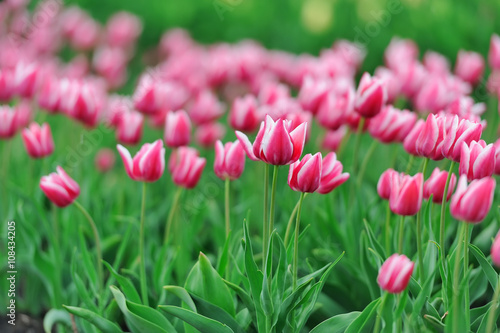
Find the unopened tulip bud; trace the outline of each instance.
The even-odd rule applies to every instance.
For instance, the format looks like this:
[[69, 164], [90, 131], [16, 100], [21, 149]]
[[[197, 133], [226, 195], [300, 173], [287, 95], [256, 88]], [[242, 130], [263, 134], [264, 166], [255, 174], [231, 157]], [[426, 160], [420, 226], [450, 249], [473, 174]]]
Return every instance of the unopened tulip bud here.
[[380, 197], [385, 200], [389, 200], [391, 192], [392, 186], [392, 180], [393, 176], [398, 174], [395, 170], [391, 168], [392, 169], [388, 169], [382, 173], [377, 184], [377, 191]]
[[[448, 177], [448, 172], [444, 171], [440, 171], [439, 168], [435, 168], [431, 175], [424, 183], [424, 199], [428, 200], [432, 194], [432, 201], [437, 204], [442, 204], [442, 203], [446, 181]], [[457, 179], [455, 175], [456, 174], [452, 174], [450, 180], [447, 195], [446, 201], [449, 201], [450, 198], [456, 185]]]
[[168, 167], [175, 185], [190, 189], [196, 186], [201, 176], [203, 170], [207, 159], [199, 157], [196, 149], [189, 147], [180, 147], [172, 153], [170, 157]]
[[108, 148], [103, 148], [98, 151], [98, 152], [95, 157], [95, 164], [98, 171], [103, 173], [108, 171], [113, 168], [115, 161], [115, 156], [114, 151]]
[[162, 140], [157, 140], [153, 143], [148, 143], [144, 144], [132, 160], [130, 152], [126, 148], [121, 145], [117, 145], [117, 148], [121, 156], [125, 166], [126, 171], [130, 178], [136, 181], [151, 182], [157, 181], [163, 174], [165, 166], [165, 150]]
[[391, 189], [389, 201], [391, 211], [398, 215], [407, 216], [411, 216], [417, 214], [421, 207], [423, 195], [423, 177], [422, 173], [419, 173], [414, 176], [412, 176], [401, 174], [394, 174], [391, 183]]
[[167, 113], [166, 117], [165, 126], [164, 139], [167, 146], [173, 148], [184, 146], [188, 145], [191, 139], [191, 122], [187, 113], [183, 109], [178, 111], [172, 112]]
[[355, 109], [362, 117], [370, 118], [375, 116], [380, 112], [387, 101], [387, 94], [384, 82], [377, 78], [372, 78], [369, 73], [365, 73], [362, 77], [356, 94]]
[[32, 123], [28, 128], [23, 129], [22, 134], [23, 141], [26, 149], [29, 155], [34, 158], [41, 158], [50, 155], [54, 150], [54, 144], [52, 134], [49, 125], [45, 122], [40, 128], [40, 125], [36, 123]]
[[226, 127], [218, 122], [214, 122], [212, 123], [208, 123], [198, 126], [195, 133], [195, 140], [197, 144], [204, 148], [209, 148], [213, 146], [217, 140], [221, 140], [224, 136], [226, 132]]
[[288, 183], [292, 190], [300, 192], [304, 192], [311, 193], [316, 191], [320, 185], [322, 166], [322, 158], [321, 153], [316, 153], [315, 155], [307, 154], [303, 158], [290, 165], [288, 179]]
[[390, 293], [398, 294], [405, 290], [410, 280], [414, 267], [414, 263], [404, 255], [394, 254], [386, 260], [381, 267], [377, 278], [377, 282], [382, 289]]
[[219, 139], [215, 144], [215, 154], [214, 169], [215, 173], [220, 179], [224, 180], [228, 179], [233, 180], [238, 179], [241, 175], [244, 169], [245, 163], [245, 152], [242, 147], [240, 142], [237, 140], [234, 142], [227, 142], [224, 146]]
[[467, 177], [463, 174], [459, 180], [457, 188], [451, 199], [450, 206], [451, 215], [455, 218], [470, 223], [479, 223], [486, 217], [491, 207], [493, 200], [494, 192], [496, 185], [495, 179], [489, 177], [476, 180], [474, 180], [467, 186]]
[[80, 188], [78, 184], [70, 177], [67, 174], [62, 168], [63, 167], [57, 166], [57, 173], [51, 173], [50, 175], [42, 177], [40, 183], [40, 187], [45, 194], [53, 203], [59, 207], [65, 207], [72, 203], [80, 194]]
[[491, 144], [487, 145], [483, 139], [478, 142], [476, 141], [472, 141], [469, 146], [464, 142], [462, 144], [462, 150], [460, 159], [459, 170], [459, 175], [466, 175], [469, 181], [486, 177], [490, 177], [495, 171], [495, 147]]

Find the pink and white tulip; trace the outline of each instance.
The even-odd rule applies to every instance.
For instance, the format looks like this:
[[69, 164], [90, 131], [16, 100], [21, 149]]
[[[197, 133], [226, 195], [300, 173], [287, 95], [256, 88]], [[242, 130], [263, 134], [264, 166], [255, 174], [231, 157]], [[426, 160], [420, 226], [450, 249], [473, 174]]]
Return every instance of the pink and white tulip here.
[[470, 223], [479, 223], [486, 217], [492, 205], [496, 183], [495, 179], [488, 177], [477, 180], [474, 180], [467, 186], [467, 176], [462, 175], [459, 180], [457, 188], [451, 199], [450, 206], [451, 215], [455, 218]]
[[51, 155], [54, 150], [54, 143], [50, 127], [46, 122], [41, 126], [36, 123], [32, 123], [29, 127], [22, 130], [22, 136], [24, 145], [29, 155], [34, 158], [40, 158]]
[[376, 116], [380, 112], [387, 101], [387, 92], [385, 86], [385, 82], [375, 77], [372, 78], [367, 72], [362, 77], [356, 93], [355, 108], [356, 112], [360, 114], [362, 117], [369, 118]]
[[[432, 201], [437, 204], [442, 204], [445, 186], [448, 175], [448, 171], [440, 171], [439, 168], [435, 168], [432, 173], [430, 177], [424, 182], [424, 186], [423, 193], [424, 199], [428, 200], [432, 194]], [[447, 194], [446, 201], [450, 199], [457, 182], [457, 177], [453, 173], [451, 176]]]
[[201, 176], [203, 170], [207, 160], [198, 156], [198, 151], [191, 147], [180, 147], [171, 154], [169, 161], [168, 167], [171, 174], [173, 182], [178, 186], [190, 189], [196, 186]]
[[133, 158], [128, 150], [121, 145], [117, 145], [118, 150], [124, 163], [125, 169], [130, 178], [135, 181], [152, 182], [157, 181], [163, 174], [165, 166], [165, 150], [162, 139], [154, 141], [156, 142], [144, 144], [134, 158]]
[[399, 294], [405, 290], [410, 280], [414, 267], [414, 263], [404, 255], [394, 254], [384, 262], [379, 271], [377, 279], [377, 282], [382, 289], [393, 294]]
[[459, 167], [459, 174], [467, 176], [468, 181], [492, 176], [495, 170], [495, 148], [493, 144], [486, 145], [485, 140], [481, 140], [477, 141], [472, 141], [469, 146], [464, 142], [462, 145], [462, 149]]
[[221, 141], [217, 140], [215, 144], [215, 153], [214, 170], [216, 175], [222, 180], [228, 179], [233, 180], [238, 179], [244, 171], [245, 161], [245, 152], [242, 147], [240, 142], [237, 140], [234, 142], [228, 142], [223, 145]]
[[167, 146], [173, 148], [189, 145], [191, 138], [191, 122], [189, 117], [187, 113], [183, 110], [178, 111], [172, 112], [167, 113], [166, 118], [165, 124], [164, 139]]
[[58, 173], [52, 173], [47, 176], [43, 176], [40, 181], [40, 187], [45, 194], [56, 206], [61, 207], [65, 207], [69, 205], [79, 196], [80, 192], [80, 188], [78, 184], [64, 171], [62, 167], [58, 166], [56, 169]]
[[423, 177], [422, 173], [418, 173], [417, 175], [411, 176], [403, 174], [393, 174], [391, 182], [391, 188], [389, 202], [391, 211], [398, 215], [407, 216], [411, 216], [417, 214], [421, 207], [423, 195]]

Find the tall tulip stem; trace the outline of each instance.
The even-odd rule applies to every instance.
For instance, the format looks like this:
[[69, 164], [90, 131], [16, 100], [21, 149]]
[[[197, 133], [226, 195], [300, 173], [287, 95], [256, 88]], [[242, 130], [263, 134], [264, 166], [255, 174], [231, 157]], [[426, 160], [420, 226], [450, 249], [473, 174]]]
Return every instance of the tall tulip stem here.
[[268, 235], [270, 236], [274, 228], [275, 207], [275, 201], [276, 189], [279, 166], [275, 165], [274, 168], [273, 174], [273, 178], [271, 192], [270, 214], [269, 217], [269, 226]]
[[167, 244], [171, 235], [171, 230], [175, 214], [176, 211], [179, 204], [180, 198], [183, 191], [183, 188], [179, 186], [174, 196], [174, 198], [169, 213], [167, 220], [165, 233], [164, 238], [164, 245]]
[[352, 173], [358, 177], [357, 172], [358, 156], [360, 143], [361, 137], [366, 119], [362, 116], [359, 122], [357, 132], [353, 154]]
[[403, 254], [404, 235], [404, 224], [405, 216], [401, 215], [400, 219], [399, 232], [398, 252], [399, 254]]
[[386, 213], [385, 232], [385, 242], [386, 252], [389, 253], [390, 253], [391, 247], [391, 223], [390, 225], [391, 219], [391, 214], [390, 205], [388, 201], [387, 203]]
[[460, 262], [462, 251], [462, 247], [464, 243], [465, 234], [466, 228], [465, 223], [461, 223], [459, 227], [459, 233], [456, 251], [455, 252], [455, 261], [453, 279], [453, 316], [452, 331], [458, 332], [460, 328], [460, 316], [463, 315], [460, 309], [460, 301], [459, 297], [460, 291], [459, 292], [460, 278]]
[[[421, 209], [417, 212], [416, 221], [416, 225], [417, 247], [418, 257], [419, 269], [419, 273], [420, 283], [423, 284], [425, 280], [424, 266], [423, 261], [422, 236], [422, 224], [421, 220], [422, 220], [421, 214], [422, 216]], [[429, 160], [428, 158], [425, 158], [423, 162], [422, 169], [422, 174], [425, 179], [425, 175]]]
[[264, 183], [264, 187], [263, 218], [263, 252], [262, 259], [263, 257], [262, 268], [263, 272], [265, 267], [266, 262], [268, 247], [269, 228], [268, 219], [268, 215], [269, 183], [269, 164], [265, 163]]
[[454, 166], [456, 162], [452, 161], [449, 169], [447, 178], [444, 189], [441, 209], [440, 224], [440, 235], [439, 239], [441, 251], [443, 262], [444, 264], [445, 254], [445, 217], [446, 205], [447, 195], [451, 178]]
[[381, 301], [378, 307], [377, 316], [373, 333], [378, 333], [380, 332], [381, 318], [383, 312], [387, 297], [388, 297], [388, 293], [384, 293], [384, 294], [381, 299]]
[[[467, 274], [469, 263], [469, 250], [468, 246], [469, 242], [469, 223], [465, 222], [463, 223], [465, 224], [464, 229], [464, 278]], [[470, 327], [470, 307], [469, 284], [467, 283], [466, 282], [464, 294], [465, 298], [465, 311], [466, 325], [467, 331]]]
[[146, 191], [147, 183], [143, 181], [142, 202], [141, 207], [140, 230], [139, 242], [140, 260], [140, 283], [142, 298], [144, 305], [148, 306], [149, 302], [148, 301], [148, 295], [146, 275], [145, 261], [144, 248], [144, 235], [145, 215], [145, 211]]
[[295, 228], [294, 243], [293, 266], [293, 285], [292, 290], [295, 290], [297, 286], [298, 272], [298, 250], [299, 242], [300, 222], [300, 218], [302, 205], [305, 194], [306, 193], [302, 192], [299, 199]]
[[231, 229], [230, 218], [230, 180], [228, 177], [225, 181], [225, 229], [226, 241], [229, 237], [229, 234]]
[[486, 332], [489, 333], [493, 333], [496, 331], [496, 327], [495, 322], [497, 317], [496, 314], [497, 309], [500, 296], [500, 274], [497, 278], [497, 283], [492, 301], [491, 307], [489, 311], [489, 315], [487, 319], [487, 323]]
[[[302, 198], [299, 198], [291, 214], [288, 222], [287, 225], [284, 242], [285, 248], [287, 248], [289, 243], [290, 237], [294, 219], [301, 203]], [[304, 199], [308, 194], [309, 193], [304, 193]]]

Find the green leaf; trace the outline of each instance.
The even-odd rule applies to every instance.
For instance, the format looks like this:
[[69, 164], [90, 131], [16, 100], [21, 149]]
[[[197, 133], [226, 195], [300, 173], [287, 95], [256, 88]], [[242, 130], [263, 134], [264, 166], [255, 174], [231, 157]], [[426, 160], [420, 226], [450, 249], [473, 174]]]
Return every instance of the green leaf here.
[[340, 333], [344, 332], [349, 325], [362, 313], [357, 311], [356, 311], [351, 313], [342, 314], [332, 317], [324, 321], [311, 330], [310, 333], [329, 333], [336, 332]]
[[478, 261], [482, 270], [488, 279], [489, 282], [493, 289], [495, 289], [498, 283], [498, 276], [495, 270], [489, 262], [481, 250], [476, 246], [472, 244], [469, 244], [469, 248], [471, 252], [475, 257]]
[[274, 311], [273, 302], [270, 289], [271, 281], [267, 280], [272, 273], [272, 263], [273, 251], [272, 246], [273, 244], [274, 230], [272, 234], [269, 238], [268, 250], [262, 284], [262, 291], [260, 295], [260, 299], [262, 307], [264, 314], [268, 317], [272, 316]]
[[127, 298], [131, 301], [137, 303], [141, 303], [141, 299], [139, 295], [132, 282], [115, 271], [115, 270], [110, 264], [105, 261], [103, 261], [104, 265], [107, 267], [111, 274], [115, 277], [124, 293]]
[[192, 311], [178, 307], [174, 306], [159, 306], [160, 309], [180, 319], [199, 330], [202, 333], [235, 333], [229, 327], [219, 322], [201, 315]]
[[382, 299], [378, 298], [370, 303], [362, 312], [347, 328], [345, 332], [348, 333], [353, 333], [368, 332], [371, 327], [371, 321], [376, 313], [378, 307], [381, 300]]
[[79, 232], [80, 244], [80, 248], [81, 262], [83, 265], [84, 270], [89, 280], [89, 286], [92, 290], [94, 295], [97, 295], [96, 287], [97, 285], [97, 279], [98, 279], [97, 275], [96, 266], [94, 265], [95, 261], [92, 260], [90, 252], [86, 244], [84, 237], [84, 229], [79, 227], [80, 233]]
[[191, 296], [196, 305], [197, 313], [220, 322], [228, 326], [236, 333], [244, 333], [245, 331], [238, 323], [234, 318], [221, 308], [209, 302], [208, 302], [193, 294]]
[[[420, 314], [424, 306], [426, 301], [428, 300], [431, 295], [434, 282], [434, 279], [435, 269], [428, 277], [424, 284], [424, 285], [418, 293], [416, 298], [413, 304], [412, 314], [413, 315], [415, 320]], [[418, 284], [415, 279], [414, 283], [415, 282]], [[411, 279], [414, 280], [413, 276]]]
[[224, 276], [229, 259], [229, 246], [232, 234], [232, 231], [230, 231], [228, 237], [227, 237], [223, 247], [222, 252], [219, 258], [219, 260], [217, 264], [217, 272], [218, 272], [220, 276]]
[[63, 305], [63, 306], [68, 312], [85, 320], [92, 324], [104, 333], [120, 333], [123, 331], [114, 323], [94, 312], [83, 308], [69, 306]]
[[363, 219], [363, 220], [368, 237], [369, 240], [372, 248], [377, 252], [380, 257], [385, 258], [386, 258], [386, 254], [384, 249], [380, 243], [378, 242], [377, 237], [376, 237], [366, 219]]
[[69, 315], [66, 311], [59, 309], [52, 309], [47, 312], [43, 319], [43, 327], [45, 332], [48, 333], [52, 332], [53, 328], [57, 323], [61, 323], [68, 327], [69, 329], [71, 326], [71, 319]]
[[235, 291], [237, 295], [241, 300], [245, 306], [248, 310], [251, 317], [253, 321], [257, 321], [255, 306], [252, 299], [247, 293], [247, 292], [240, 287], [228, 281], [224, 280], [224, 281], [228, 287]]
[[187, 278], [185, 288], [188, 291], [222, 308], [232, 316], [235, 317], [235, 309], [233, 299], [228, 288], [218, 273], [212, 266], [209, 260], [204, 254], [200, 252], [199, 259], [197, 263], [193, 267]]
[[166, 318], [157, 311], [151, 308], [135, 303], [126, 300], [123, 294], [116, 286], [109, 286], [117, 303], [125, 317], [130, 329], [134, 332], [141, 333], [141, 332], [156, 333], [160, 333], [175, 332], [175, 329]]
[[183, 301], [191, 310], [195, 312], [197, 311], [196, 306], [188, 292], [183, 288], [182, 287], [174, 286], [164, 286], [163, 288], [168, 292], [172, 293], [173, 294]]
[[98, 312], [98, 309], [94, 302], [92, 297], [89, 293], [88, 289], [85, 285], [79, 274], [76, 271], [76, 263], [80, 261], [76, 259], [77, 253], [75, 248], [71, 264], [71, 270], [72, 280], [76, 287], [79, 297], [80, 295], [80, 300], [84, 303], [86, 307], [95, 312]]

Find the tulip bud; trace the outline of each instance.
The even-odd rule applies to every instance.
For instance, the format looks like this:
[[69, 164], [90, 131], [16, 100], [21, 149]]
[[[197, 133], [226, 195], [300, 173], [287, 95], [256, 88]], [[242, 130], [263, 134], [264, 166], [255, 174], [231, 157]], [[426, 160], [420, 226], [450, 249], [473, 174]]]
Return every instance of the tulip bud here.
[[115, 161], [115, 155], [114, 153], [111, 149], [107, 148], [103, 148], [98, 151], [98, 152], [95, 157], [95, 165], [98, 171], [103, 173], [108, 171], [113, 168]]
[[491, 38], [490, 43], [490, 47], [488, 55], [488, 59], [490, 67], [495, 70], [500, 69], [500, 38], [498, 35], [494, 34]]
[[39, 66], [35, 63], [30, 63], [28, 64], [20, 60], [16, 65], [14, 77], [15, 90], [18, 95], [25, 98], [32, 98], [36, 91], [38, 83], [39, 75]]
[[492, 204], [496, 183], [495, 179], [487, 177], [472, 181], [468, 186], [467, 183], [467, 177], [463, 174], [459, 180], [457, 188], [451, 199], [450, 206], [451, 215], [455, 218], [470, 223], [479, 223], [487, 216]]
[[134, 145], [140, 142], [142, 135], [142, 128], [144, 119], [143, 115], [137, 112], [133, 111], [122, 114], [119, 120], [116, 133], [117, 140], [122, 143], [127, 144]]
[[244, 132], [251, 132], [255, 130], [259, 125], [261, 117], [259, 116], [257, 108], [257, 102], [256, 98], [252, 95], [247, 95], [244, 97], [236, 98], [233, 103], [232, 107], [229, 114], [229, 122], [232, 128]]
[[139, 36], [142, 30], [142, 26], [141, 22], [138, 17], [134, 15], [127, 12], [119, 12], [115, 14], [108, 20], [106, 28], [106, 39], [109, 45], [113, 46], [122, 47], [128, 47], [132, 45], [136, 40]]
[[468, 147], [464, 141], [462, 144], [462, 149], [459, 167], [459, 175], [466, 175], [469, 181], [486, 177], [490, 177], [494, 173], [495, 167], [495, 147], [491, 144], [487, 145], [483, 139], [478, 142], [473, 140]]
[[418, 154], [416, 148], [416, 144], [417, 140], [425, 125], [425, 123], [422, 119], [418, 119], [415, 124], [413, 128], [406, 137], [403, 142], [403, 147], [405, 151], [412, 155], [417, 156], [418, 156]]
[[479, 141], [482, 131], [482, 124], [472, 122], [466, 119], [459, 120], [458, 116], [455, 116], [450, 125], [445, 132], [444, 138], [442, 144], [442, 155], [452, 161], [459, 162], [461, 153], [462, 143], [465, 142], [468, 146], [473, 141]]
[[426, 51], [423, 57], [423, 64], [426, 70], [430, 73], [440, 75], [448, 75], [450, 70], [450, 64], [447, 58], [441, 54], [433, 51]]
[[326, 80], [316, 80], [309, 76], [306, 76], [303, 81], [297, 98], [303, 109], [315, 114], [317, 113], [319, 107], [323, 102], [331, 88], [330, 86], [330, 82]]
[[498, 267], [500, 267], [500, 231], [499, 231], [496, 236], [493, 242], [491, 249], [491, 256], [493, 264], [497, 266]]
[[214, 94], [207, 90], [203, 91], [204, 92], [199, 93], [194, 102], [189, 110], [190, 117], [195, 124], [198, 125], [214, 121], [220, 117], [224, 114], [224, 110], [222, 106], [219, 102]]
[[198, 126], [195, 133], [195, 140], [197, 144], [204, 148], [208, 148], [212, 147], [217, 140], [221, 140], [224, 136], [226, 132], [226, 127], [218, 122], [214, 122], [212, 123], [208, 123]]
[[302, 160], [298, 160], [290, 165], [288, 179], [288, 183], [292, 190], [300, 192], [304, 192], [311, 193], [316, 191], [320, 185], [322, 165], [322, 158], [321, 153], [316, 153], [314, 156], [310, 154], [305, 155]]
[[392, 179], [394, 175], [398, 175], [398, 174], [395, 170], [391, 168], [392, 169], [388, 169], [382, 173], [377, 184], [377, 191], [380, 197], [385, 200], [389, 200], [391, 192], [392, 184]]
[[7, 102], [11, 99], [13, 94], [14, 94], [15, 86], [12, 72], [7, 70], [0, 70], [0, 102]]
[[239, 178], [244, 170], [245, 162], [245, 152], [242, 147], [240, 142], [237, 140], [234, 142], [227, 142], [224, 146], [219, 139], [215, 144], [215, 154], [214, 169], [215, 173], [220, 179], [225, 180], [227, 179], [234, 180]]
[[455, 67], [455, 74], [464, 81], [474, 85], [479, 82], [484, 71], [485, 64], [483, 57], [479, 53], [460, 50], [457, 56], [457, 59]]
[[423, 156], [435, 160], [440, 160], [444, 158], [442, 154], [441, 148], [443, 144], [444, 134], [444, 121], [443, 117], [434, 115], [430, 113], [416, 141], [415, 146], [415, 150], [419, 156]]
[[7, 106], [0, 106], [0, 138], [7, 139], [13, 137], [16, 133], [18, 129], [17, 122], [17, 114], [11, 107]]
[[416, 123], [417, 119], [416, 114], [407, 110], [400, 111], [392, 106], [386, 106], [378, 115], [371, 119], [368, 128], [368, 130], [373, 137], [385, 143], [398, 142], [403, 142]]
[[50, 127], [47, 123], [44, 123], [41, 128], [37, 123], [32, 123], [29, 128], [23, 129], [22, 134], [23, 141], [26, 149], [29, 155], [34, 158], [41, 158], [50, 155], [54, 150], [54, 144]]
[[342, 184], [350, 177], [349, 173], [342, 173], [343, 169], [343, 166], [341, 162], [337, 160], [336, 154], [333, 152], [329, 152], [322, 161], [321, 174], [320, 186], [316, 191], [321, 194], [325, 194], [329, 193]]
[[165, 150], [162, 140], [157, 140], [153, 143], [148, 143], [144, 144], [132, 160], [132, 158], [129, 151], [121, 145], [117, 145], [117, 148], [121, 156], [125, 166], [126, 171], [130, 178], [136, 181], [151, 182], [157, 181], [163, 174], [165, 166]]
[[391, 210], [396, 214], [405, 216], [409, 216], [417, 214], [421, 207], [423, 194], [423, 177], [422, 173], [419, 173], [414, 176], [412, 176], [401, 174], [393, 174], [391, 182], [391, 188], [389, 202]]
[[40, 183], [40, 187], [45, 194], [53, 203], [59, 207], [65, 207], [72, 203], [80, 194], [80, 188], [78, 184], [70, 177], [67, 174], [62, 168], [63, 167], [57, 166], [57, 173], [51, 173], [50, 175], [42, 177]]
[[354, 104], [354, 90], [348, 90], [340, 94], [331, 92], [324, 98], [317, 111], [316, 118], [319, 124], [324, 127], [331, 130], [336, 130], [346, 122], [346, 115], [353, 112]]
[[173, 181], [177, 186], [181, 186], [190, 189], [196, 186], [201, 176], [204, 167], [207, 159], [199, 157], [196, 149], [189, 147], [180, 147], [171, 154], [169, 161], [168, 167], [172, 177]]
[[390, 293], [397, 294], [405, 290], [410, 280], [414, 267], [414, 263], [404, 255], [394, 254], [384, 262], [379, 271], [377, 282], [382, 289]]
[[[423, 192], [424, 199], [428, 200], [432, 194], [432, 201], [437, 204], [442, 204], [443, 196], [447, 178], [449, 173], [445, 171], [440, 171], [439, 168], [435, 168], [432, 173], [430, 177], [424, 182], [424, 187]], [[453, 173], [450, 179], [446, 201], [449, 201], [455, 187], [457, 179]]]
[[321, 146], [322, 148], [327, 150], [336, 152], [339, 148], [342, 142], [342, 141], [347, 133], [347, 126], [341, 126], [340, 128], [334, 131], [328, 130], [324, 136], [321, 141]]
[[356, 95], [355, 110], [363, 117], [370, 118], [376, 115], [381, 111], [387, 100], [387, 94], [384, 82], [376, 78], [372, 78], [369, 73], [365, 73], [362, 77], [357, 90]]
[[184, 146], [188, 145], [191, 139], [191, 122], [187, 113], [183, 110], [178, 110], [180, 111], [170, 112], [166, 115], [164, 140], [167, 146], [173, 148]]

